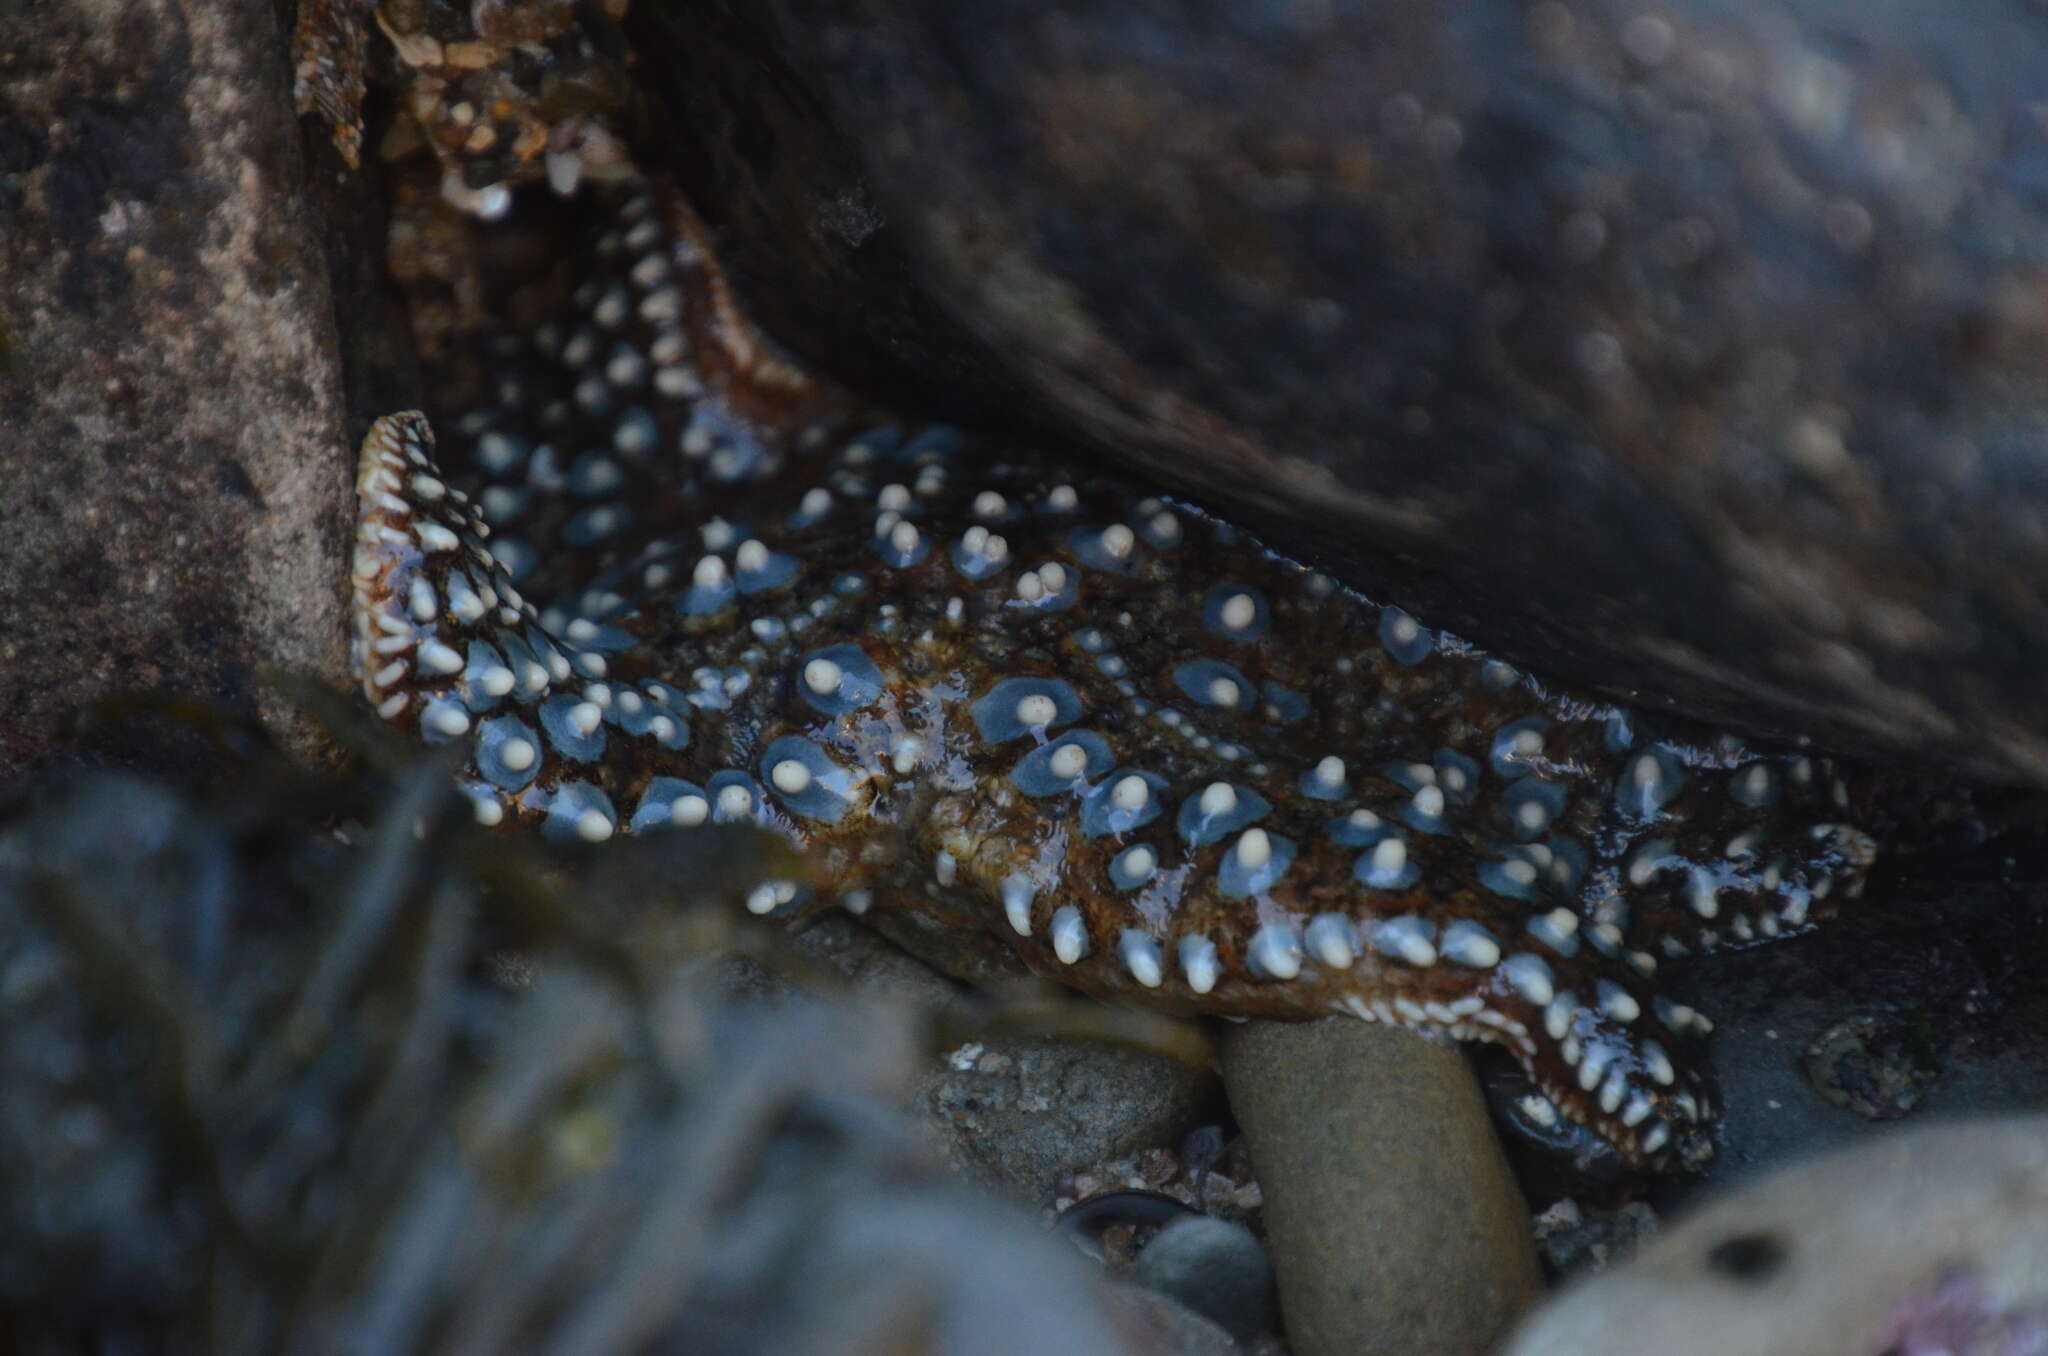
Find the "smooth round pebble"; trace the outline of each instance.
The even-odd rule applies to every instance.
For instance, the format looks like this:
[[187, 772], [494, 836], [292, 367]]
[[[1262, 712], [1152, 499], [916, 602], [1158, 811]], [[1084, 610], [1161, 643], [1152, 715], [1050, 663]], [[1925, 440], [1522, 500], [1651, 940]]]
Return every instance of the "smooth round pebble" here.
[[1256, 1237], [1241, 1224], [1211, 1216], [1190, 1213], [1165, 1223], [1145, 1246], [1126, 1272], [1131, 1278], [1172, 1297], [1243, 1339], [1275, 1330], [1278, 1324], [1272, 1263]]

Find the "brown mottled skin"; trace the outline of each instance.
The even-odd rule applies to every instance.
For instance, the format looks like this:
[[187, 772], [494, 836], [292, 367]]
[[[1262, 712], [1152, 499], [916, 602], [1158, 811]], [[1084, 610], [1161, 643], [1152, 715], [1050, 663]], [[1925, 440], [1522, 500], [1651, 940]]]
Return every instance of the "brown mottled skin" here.
[[[1758, 752], [1561, 690], [1348, 591], [1194, 508], [1160, 501], [1084, 463], [937, 430], [902, 439], [853, 399], [800, 372], [745, 321], [689, 209], [665, 189], [599, 195], [551, 323], [489, 343], [493, 401], [440, 422], [449, 473], [477, 495], [445, 490], [424, 416], [390, 415], [364, 441], [357, 567], [358, 649], [368, 697], [401, 730], [472, 745], [465, 779], [483, 816], [592, 840], [706, 818], [756, 818], [815, 850], [831, 890], [760, 895], [762, 912], [829, 904], [908, 910], [1006, 938], [1031, 968], [1095, 994], [1183, 1011], [1296, 1018], [1341, 1011], [1507, 1046], [1561, 1111], [1640, 1163], [1697, 1163], [1711, 1151], [1697, 1053], [1707, 1022], [1656, 998], [1656, 964], [1669, 956], [1801, 930], [1860, 886], [1875, 844], [1844, 821], [1850, 796], [1826, 761]], [[489, 548], [519, 567], [516, 596]]]

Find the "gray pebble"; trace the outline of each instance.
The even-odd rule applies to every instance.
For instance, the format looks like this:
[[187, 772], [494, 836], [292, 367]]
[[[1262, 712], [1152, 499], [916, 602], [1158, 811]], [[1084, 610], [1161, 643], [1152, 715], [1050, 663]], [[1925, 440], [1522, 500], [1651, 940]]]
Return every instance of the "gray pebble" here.
[[1189, 1308], [1217, 1322], [1237, 1337], [1249, 1337], [1278, 1327], [1272, 1266], [1261, 1243], [1243, 1225], [1210, 1216], [1189, 1214], [1170, 1221], [1147, 1244], [1126, 1273], [1135, 1280], [1175, 1298]]

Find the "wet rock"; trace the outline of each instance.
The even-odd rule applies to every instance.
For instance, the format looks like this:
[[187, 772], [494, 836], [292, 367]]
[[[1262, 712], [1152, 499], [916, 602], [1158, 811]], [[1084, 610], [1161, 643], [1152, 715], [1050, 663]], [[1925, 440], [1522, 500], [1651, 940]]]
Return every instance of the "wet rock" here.
[[[910, 1097], [951, 1170], [1031, 1206], [1043, 1206], [1080, 1180], [1089, 1191], [1170, 1185], [1190, 1201], [1227, 1206], [1239, 1200], [1240, 1185], [1225, 1172], [1185, 1168], [1171, 1148], [1221, 1102], [1215, 1074], [1158, 1054], [1092, 1040], [1057, 1037], [1003, 1036], [961, 1045], [936, 1061]], [[868, 995], [912, 1006], [927, 1016], [970, 1018], [988, 1003], [851, 917], [827, 912], [790, 941], [793, 952]], [[801, 977], [751, 957], [728, 954], [711, 962], [724, 993], [775, 1000], [803, 991]]]
[[1880, 1351], [2018, 1352], [2048, 1346], [2048, 1118], [2033, 1116], [1963, 1122], [1906, 1131], [1776, 1173], [1698, 1211], [1646, 1246], [1634, 1262], [1570, 1290], [1532, 1318], [1506, 1349], [1510, 1356], [1584, 1356], [1637, 1351], [1861, 1356]]
[[1289, 1343], [1302, 1356], [1361, 1351], [1485, 1352], [1537, 1295], [1540, 1285], [1524, 1204], [1497, 1145], [1475, 1077], [1457, 1050], [1398, 1030], [1342, 1018], [1311, 1024], [1249, 1023], [1228, 1033], [1223, 1045], [1226, 1088], [1249, 1143], [1265, 1199], [1265, 1216]]
[[1862, 1014], [1836, 1023], [1809, 1042], [1801, 1055], [1806, 1079], [1826, 1101], [1870, 1120], [1896, 1120], [1916, 1108], [1940, 1070], [1930, 1035], [1892, 1014]]
[[[307, 182], [276, 11], [222, 0], [87, 0], [76, 5], [0, 9], [0, 505], [6, 506], [0, 564], [0, 774], [33, 764], [58, 743], [63, 716], [85, 702], [162, 687], [285, 718], [256, 684], [259, 665], [282, 665], [339, 679], [344, 671], [343, 564], [347, 556], [350, 437], [321, 232], [304, 203]], [[149, 757], [131, 738], [121, 755]]]
[[1657, 1233], [1661, 1222], [1651, 1206], [1639, 1200], [1611, 1209], [1568, 1198], [1557, 1201], [1536, 1216], [1534, 1223], [1537, 1248], [1548, 1275], [1555, 1278], [1600, 1272], [1633, 1256], [1643, 1243]]
[[[1673, 997], [1709, 1015], [1717, 1024], [1710, 1051], [1723, 1109], [1718, 1155], [1704, 1184], [1720, 1188], [1804, 1154], [1841, 1146], [1885, 1130], [1884, 1116], [1929, 1117], [2048, 1109], [2048, 1000], [2038, 976], [2039, 939], [2048, 927], [2048, 891], [2035, 884], [2043, 867], [2030, 857], [2003, 869], [1996, 858], [1973, 863], [1948, 857], [1908, 864], [1917, 875], [1889, 875], [1833, 923], [1805, 937], [1674, 965], [1664, 977]], [[1701, 1184], [1662, 1183], [1659, 1206], [1683, 1202]], [[1818, 1085], [1811, 1051], [1826, 1053]]]
[[2048, 783], [2048, 611], [2033, 585], [2048, 564], [2036, 446], [2048, 421], [2048, 319], [2038, 264], [2048, 246], [2048, 143], [2036, 104], [2048, 14], [2003, 0], [1869, 7], [1828, 0], [1560, 0], [1447, 6], [1305, 6], [1284, 0], [1019, 4], [1001, 0], [777, 0], [760, 6], [638, 6], [631, 22], [649, 82], [672, 101], [662, 143], [701, 203], [729, 227], [730, 259], [769, 331], [897, 402], [1093, 443], [1420, 614], [1536, 668], [1735, 725], [1954, 762], [1994, 776]]
[[1277, 1323], [1272, 1265], [1259, 1241], [1244, 1226], [1209, 1216], [1189, 1214], [1164, 1223], [1145, 1246], [1127, 1272], [1132, 1279], [1173, 1298], [1241, 1338], [1275, 1330]]
[[1174, 1145], [1215, 1099], [1214, 1075], [1159, 1055], [1093, 1041], [1021, 1037], [981, 1040], [950, 1053], [946, 1067], [929, 1078], [917, 1100], [939, 1137], [943, 1154], [957, 1171], [1036, 1205], [1051, 1198], [1061, 1178], [1085, 1165], [1143, 1148]]

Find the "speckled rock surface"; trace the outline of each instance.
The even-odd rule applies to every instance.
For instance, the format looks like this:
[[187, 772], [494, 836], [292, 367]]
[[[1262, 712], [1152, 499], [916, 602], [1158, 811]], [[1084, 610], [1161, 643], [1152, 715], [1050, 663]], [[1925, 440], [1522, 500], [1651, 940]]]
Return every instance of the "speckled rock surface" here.
[[1868, 5], [1852, 0], [1494, 0], [1454, 6], [1128, 0], [778, 0], [760, 5], [638, 7], [646, 69], [675, 104], [670, 145], [696, 200], [730, 226], [731, 260], [769, 330], [871, 389], [919, 388], [900, 403], [1089, 439], [1415, 612], [1535, 668], [1716, 719], [2048, 783], [2048, 612], [2034, 584], [2048, 567], [2048, 508], [2036, 455], [2048, 416], [2048, 311], [2039, 277], [2048, 237], [2048, 136], [2037, 109], [2048, 16], [2023, 0]]
[[1061, 1178], [1085, 1165], [1143, 1148], [1175, 1145], [1217, 1096], [1215, 1076], [1163, 1056], [1099, 1042], [1062, 1038], [1013, 1037], [978, 1042], [953, 1051], [921, 1092], [918, 1102], [938, 1134], [945, 1159], [960, 1173], [1035, 1205], [1050, 1200]]
[[1948, 1124], [1907, 1131], [1771, 1175], [1695, 1213], [1646, 1246], [1635, 1262], [1565, 1293], [1528, 1323], [1506, 1350], [1513, 1356], [1585, 1356], [1640, 1351], [1848, 1356], [1884, 1351], [2029, 1352], [2048, 1346], [2048, 1118], [2034, 1116]]
[[342, 570], [348, 528], [348, 436], [326, 264], [309, 208], [282, 37], [272, 7], [224, 0], [82, 0], [75, 4], [0, 7], [0, 676], [0, 773], [22, 769], [49, 751], [64, 713], [97, 697], [162, 688], [248, 707], [263, 703], [253, 673], [267, 663], [338, 677], [343, 673]]
[[1224, 1037], [1224, 1074], [1234, 1112], [1248, 1137], [1265, 1200], [1265, 1215], [1288, 1339], [1298, 1356], [1364, 1352], [1485, 1352], [1538, 1296], [1540, 1284], [1526, 1208], [1497, 1145], [1476, 1080], [1459, 1052], [1407, 1033], [1345, 1018], [1312, 1024], [1249, 1023]]

